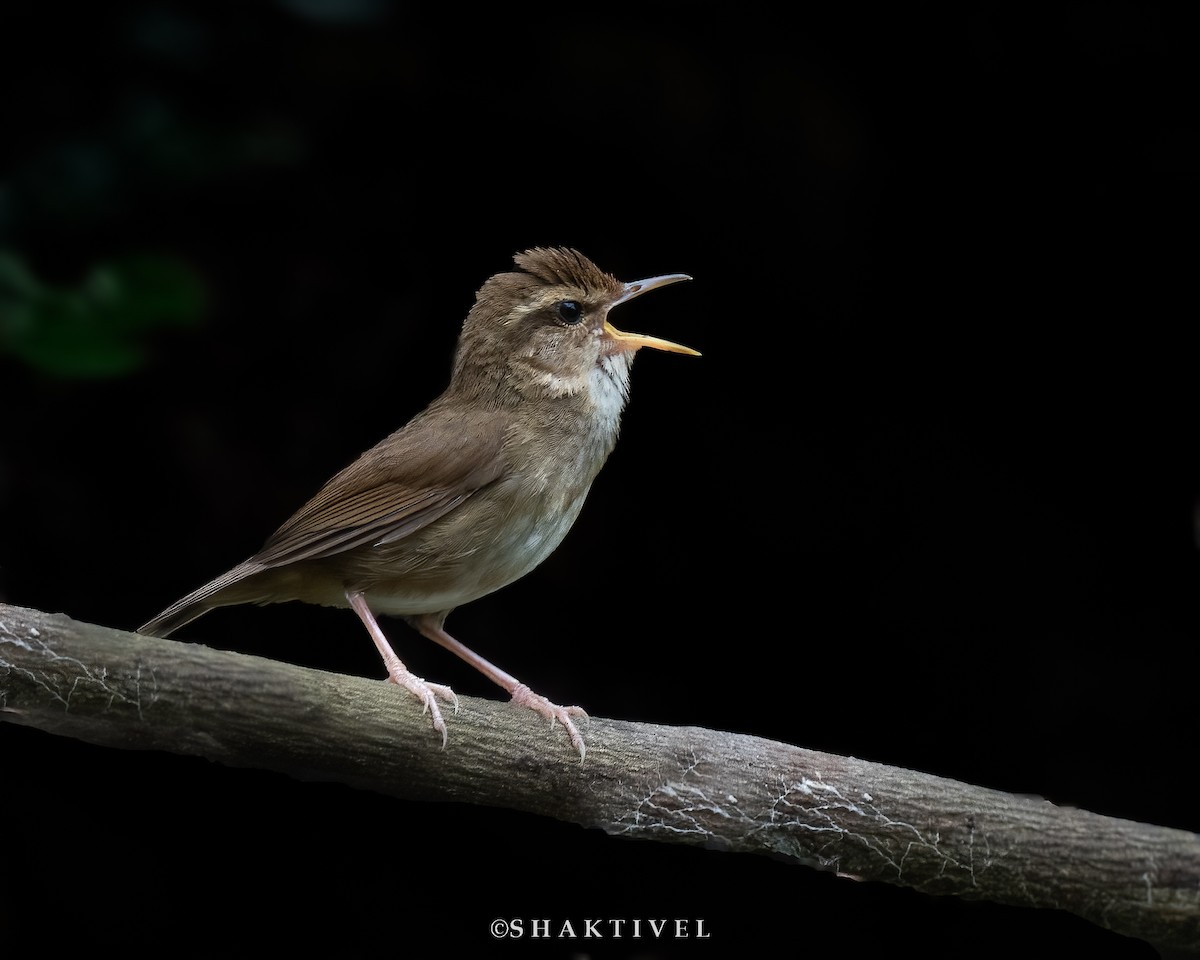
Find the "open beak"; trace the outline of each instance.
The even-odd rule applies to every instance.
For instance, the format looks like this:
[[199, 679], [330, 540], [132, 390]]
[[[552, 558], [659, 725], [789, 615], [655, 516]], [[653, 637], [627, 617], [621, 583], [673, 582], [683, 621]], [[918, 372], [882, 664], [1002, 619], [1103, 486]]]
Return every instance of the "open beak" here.
[[[603, 332], [606, 339], [610, 342], [612, 352], [633, 352], [643, 347], [695, 356], [701, 356], [698, 351], [666, 340], [644, 335], [627, 333], [618, 330], [606, 319]], [[625, 284], [623, 295], [613, 302], [612, 307], [629, 301], [651, 290], [677, 282], [692, 279], [689, 275], [681, 274], [672, 274], [654, 277]]]

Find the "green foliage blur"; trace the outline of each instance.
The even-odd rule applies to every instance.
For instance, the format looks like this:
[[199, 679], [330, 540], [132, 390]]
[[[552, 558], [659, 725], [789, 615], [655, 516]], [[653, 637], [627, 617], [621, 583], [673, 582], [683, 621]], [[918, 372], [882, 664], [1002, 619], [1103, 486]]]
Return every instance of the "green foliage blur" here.
[[224, 247], [214, 251], [212, 211], [225, 202], [240, 205], [247, 193], [260, 198], [264, 176], [302, 160], [302, 112], [251, 97], [219, 99], [224, 77], [244, 77], [242, 29], [273, 38], [290, 24], [318, 24], [323, 10], [361, 17], [382, 15], [368, 3], [309, 3], [264, 12], [192, 10], [185, 5], [156, 3], [106, 6], [103, 10], [72, 10], [73, 29], [65, 36], [51, 6], [25, 12], [0, 4], [0, 35], [20, 40], [25, 48], [55, 53], [0, 62], [0, 71], [19, 63], [21, 83], [39, 95], [9, 99], [0, 162], [0, 378], [16, 366], [54, 380], [101, 381], [130, 376], [149, 364], [155, 342], [199, 326], [211, 301]]
[[109, 378], [125, 375], [139, 368], [146, 359], [148, 338], [162, 328], [194, 326], [201, 319], [204, 305], [204, 287], [193, 269], [181, 259], [164, 255], [131, 255], [95, 264], [77, 286], [57, 286], [40, 280], [28, 264], [14, 252], [0, 251], [0, 356], [15, 359], [44, 374], [59, 378]]

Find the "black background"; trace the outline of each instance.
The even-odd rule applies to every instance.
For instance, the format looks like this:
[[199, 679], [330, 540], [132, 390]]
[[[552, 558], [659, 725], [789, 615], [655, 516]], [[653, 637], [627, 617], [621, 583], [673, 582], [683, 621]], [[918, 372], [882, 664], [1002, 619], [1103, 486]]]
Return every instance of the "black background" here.
[[[249, 554], [333, 472], [409, 417], [444, 387], [458, 327], [480, 283], [528, 245], [573, 245], [623, 279], [686, 271], [696, 279], [625, 306], [617, 325], [693, 344], [704, 358], [639, 354], [621, 440], [564, 546], [527, 579], [453, 614], [449, 630], [540, 692], [602, 716], [731, 730], [926, 771], [1121, 817], [1194, 830], [1195, 660], [1200, 590], [1194, 519], [1200, 486], [1193, 341], [1197, 159], [1192, 25], [1157, 5], [929, 5], [816, 9], [674, 4], [547, 11], [429, 10], [372, 2], [5, 6], [0, 241], [48, 283], [70, 287], [105, 259], [148, 251], [186, 262], [206, 291], [202, 325], [153, 335], [142, 367], [119, 378], [60, 378], [0, 354], [0, 600], [128, 629]], [[1155, 951], [1066, 915], [936, 899], [757, 858], [622, 840], [503, 811], [412, 803], [184, 758], [114, 752], [1, 725], [0, 932], [12, 943], [108, 942], [128, 953], [207, 956], [299, 948], [407, 953], [431, 936], [455, 953], [636, 955], [627, 944], [493, 943], [491, 918], [704, 917], [711, 940], [646, 944], [641, 956], [721, 956], [782, 940], [779, 950], [972, 956], [1034, 948], [1078, 955], [1148, 957]], [[217, 611], [180, 637], [347, 673], [383, 676], [374, 648], [351, 613], [295, 606]], [[397, 622], [384, 624], [410, 667], [465, 694], [495, 696], [487, 682]]]

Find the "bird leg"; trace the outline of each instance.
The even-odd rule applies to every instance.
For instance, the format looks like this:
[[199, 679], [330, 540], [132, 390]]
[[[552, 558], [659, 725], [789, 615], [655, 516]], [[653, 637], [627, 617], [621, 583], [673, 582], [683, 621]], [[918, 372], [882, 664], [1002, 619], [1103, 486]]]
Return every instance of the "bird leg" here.
[[586, 711], [577, 706], [563, 707], [553, 703], [473, 651], [447, 633], [442, 627], [443, 615], [427, 614], [406, 618], [413, 627], [424, 636], [449, 650], [478, 670], [510, 694], [513, 703], [533, 710], [550, 720], [552, 725], [557, 721], [563, 725], [573, 745], [579, 753], [582, 764], [586, 751], [585, 743], [571, 717], [587, 716]]
[[448, 686], [429, 683], [411, 673], [394, 652], [372, 613], [362, 592], [346, 590], [346, 599], [368, 630], [387, 668], [389, 681], [407, 689], [423, 703], [425, 711], [430, 713], [434, 730], [442, 734], [444, 750], [449, 736], [434, 694], [449, 702], [453, 702], [455, 711], [458, 712], [458, 698]]

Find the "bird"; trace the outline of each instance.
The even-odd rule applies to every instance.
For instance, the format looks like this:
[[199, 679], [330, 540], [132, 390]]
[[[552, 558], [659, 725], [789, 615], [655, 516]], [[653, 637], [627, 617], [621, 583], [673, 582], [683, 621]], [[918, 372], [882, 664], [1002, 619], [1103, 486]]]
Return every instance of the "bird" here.
[[178, 600], [138, 629], [138, 633], [163, 638], [217, 607], [295, 601], [352, 609], [368, 631], [385, 665], [389, 681], [406, 689], [421, 703], [445, 749], [449, 737], [438, 699], [459, 709], [454, 690], [413, 675], [393, 649], [376, 616], [399, 616], [420, 634], [456, 654], [507, 692], [511, 701], [563, 726], [582, 763], [587, 749], [574, 719], [588, 715], [581, 707], [554, 704], [447, 633], [444, 624], [453, 609], [501, 589], [535, 569], [558, 546], [579, 515], [592, 484], [615, 445], [630, 389], [630, 372], [635, 354], [643, 347], [699, 357], [696, 350], [663, 339], [620, 331], [609, 320], [610, 311], [652, 290], [693, 278], [676, 272], [623, 283], [571, 247], [533, 247], [513, 256], [514, 270], [497, 273], [483, 282], [463, 323], [446, 390], [405, 424], [340, 471], [269, 537], [258, 553]]

